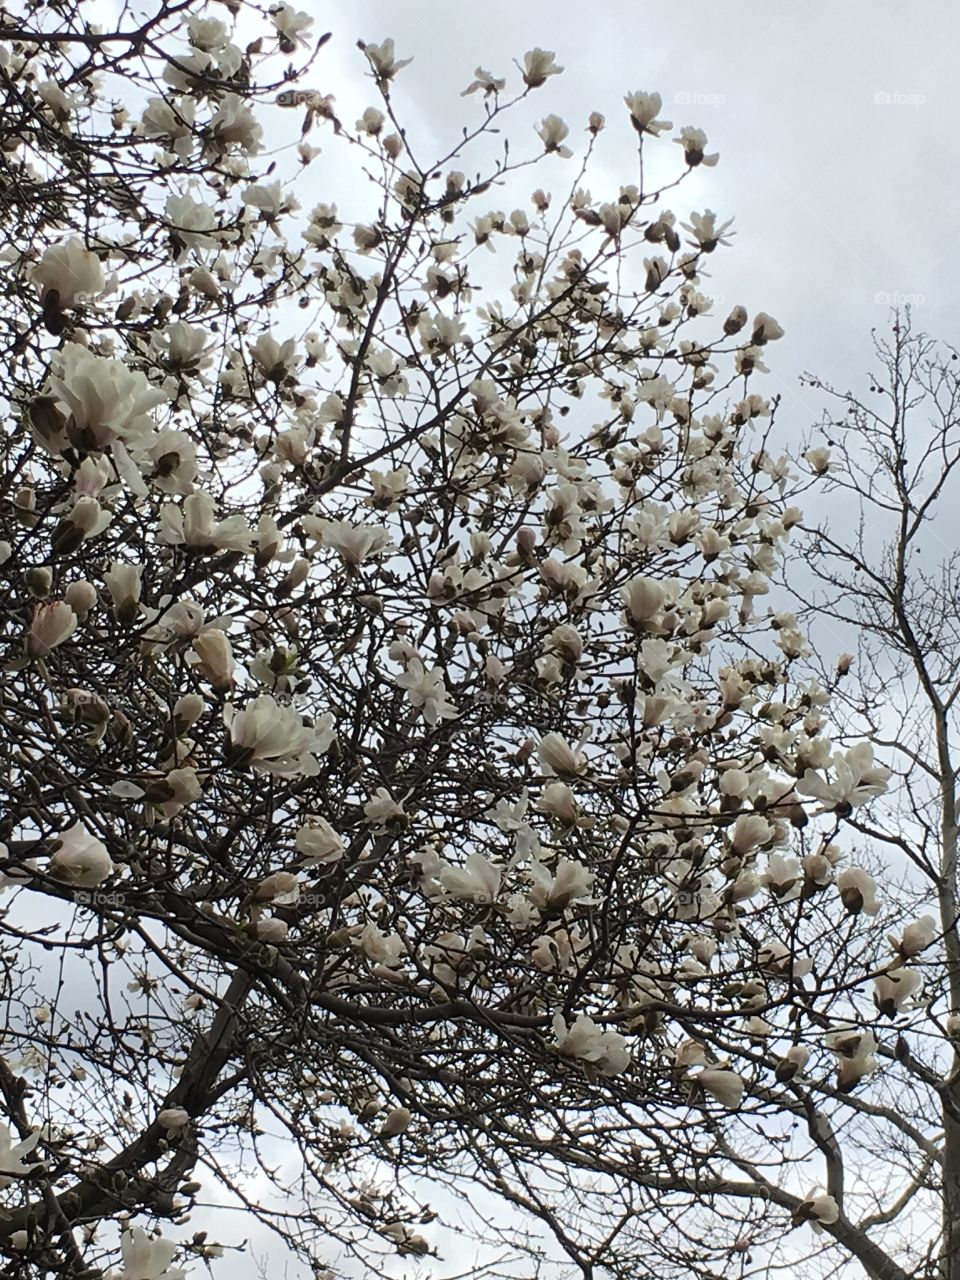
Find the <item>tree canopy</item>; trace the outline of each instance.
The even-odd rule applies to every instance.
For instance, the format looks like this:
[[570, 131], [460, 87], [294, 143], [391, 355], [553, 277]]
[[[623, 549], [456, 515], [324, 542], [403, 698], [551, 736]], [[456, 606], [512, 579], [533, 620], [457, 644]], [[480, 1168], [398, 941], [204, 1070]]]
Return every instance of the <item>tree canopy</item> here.
[[[894, 761], [847, 712], [850, 658], [816, 676], [811, 645], [777, 577], [804, 520], [800, 499], [839, 468], [826, 441], [788, 458], [777, 444], [762, 375], [782, 328], [769, 313], [713, 315], [707, 263], [731, 244], [730, 220], [682, 205], [689, 175], [718, 163], [702, 130], [663, 119], [660, 94], [630, 90], [617, 117], [568, 124], [555, 112], [556, 56], [539, 48], [465, 86], [462, 133], [444, 154], [428, 155], [401, 113], [399, 86], [417, 75], [390, 38], [358, 47], [373, 103], [354, 124], [322, 90], [325, 36], [305, 12], [184, 0], [93, 27], [88, 4], [7, 5], [0, 16], [0, 187], [7, 213], [0, 310], [5, 359], [0, 517], [4, 1034], [0, 1052], [0, 1252], [9, 1275], [178, 1280], [244, 1243], [243, 1221], [210, 1205], [239, 1205], [274, 1234], [272, 1261], [318, 1277], [380, 1275], [398, 1258], [429, 1268], [437, 1216], [456, 1219], [478, 1274], [613, 1279], [822, 1274], [845, 1259], [883, 1280], [960, 1277], [960, 1241], [927, 1220], [949, 1200], [939, 1103], [953, 1116], [952, 1038], [959, 1033], [954, 860], [933, 914], [917, 917], [925, 886], [877, 894], [873, 814], [892, 783]], [[625, 183], [595, 195], [587, 185], [599, 146], [617, 131]], [[494, 1222], [468, 1209], [477, 1193], [504, 1202]], [[512, 125], [544, 100], [536, 131]]]

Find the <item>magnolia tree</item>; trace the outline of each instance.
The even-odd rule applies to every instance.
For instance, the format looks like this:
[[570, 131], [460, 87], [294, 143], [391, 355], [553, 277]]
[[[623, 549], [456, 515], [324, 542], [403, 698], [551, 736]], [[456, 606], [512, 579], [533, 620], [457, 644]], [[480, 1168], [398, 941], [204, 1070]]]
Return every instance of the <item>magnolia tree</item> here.
[[[396, 105], [417, 81], [389, 39], [359, 46], [371, 104], [354, 125], [319, 88], [325, 53], [308, 14], [175, 2], [98, 31], [86, 5], [36, 4], [2, 14], [0, 165], [8, 214], [0, 314], [5, 349], [2, 536], [4, 1034], [0, 1064], [0, 1248], [11, 1276], [183, 1277], [244, 1242], [253, 1218], [274, 1233], [270, 1268], [328, 1277], [431, 1267], [445, 1213], [462, 1231], [455, 1271], [475, 1257], [488, 1274], [612, 1278], [824, 1273], [958, 1277], [960, 1256], [924, 1221], [919, 1245], [900, 1220], [942, 1167], [929, 1098], [952, 1025], [918, 1003], [924, 956], [949, 920], [912, 922], [907, 894], [881, 905], [855, 844], [890, 776], [866, 741], [832, 735], [832, 677], [812, 679], [798, 621], [765, 600], [805, 489], [829, 463], [819, 447], [796, 465], [770, 451], [764, 360], [781, 327], [766, 313], [715, 318], [701, 284], [730, 224], [664, 199], [717, 163], [701, 130], [663, 120], [658, 93], [630, 92], [615, 124], [596, 114], [573, 128], [552, 112], [557, 59], [537, 48], [465, 87], [464, 127], [443, 155], [426, 158]], [[589, 163], [606, 143], [619, 148], [626, 185], [592, 194]], [[895, 1027], [927, 1037], [925, 1067]], [[929, 989], [949, 1008], [941, 969], [929, 969]], [[353, 173], [340, 207], [320, 195]], [[899, 1152], [884, 1181], [872, 1167]]]

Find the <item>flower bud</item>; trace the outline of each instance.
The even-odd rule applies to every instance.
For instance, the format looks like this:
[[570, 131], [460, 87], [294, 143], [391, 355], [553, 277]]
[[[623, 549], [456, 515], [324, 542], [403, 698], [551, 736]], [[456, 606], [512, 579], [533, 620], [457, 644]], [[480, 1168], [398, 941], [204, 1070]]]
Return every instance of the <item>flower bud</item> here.
[[380, 1138], [390, 1138], [403, 1133], [409, 1126], [413, 1116], [407, 1107], [398, 1107], [389, 1112], [379, 1134]]
[[178, 699], [173, 708], [175, 733], [179, 736], [191, 725], [197, 721], [203, 713], [205, 704], [203, 699], [199, 694], [189, 693]]
[[77, 625], [77, 615], [64, 600], [36, 606], [27, 640], [27, 650], [33, 657], [44, 657], [73, 634]]
[[250, 931], [253, 937], [262, 942], [274, 943], [282, 941], [286, 936], [289, 930], [287, 923], [275, 917], [269, 917], [258, 920], [250, 926]]
[[184, 1108], [169, 1108], [160, 1111], [157, 1116], [157, 1121], [161, 1127], [169, 1131], [175, 1131], [183, 1128], [190, 1123], [190, 1114]]
[[723, 331], [726, 336], [733, 336], [742, 330], [747, 321], [748, 315], [747, 311], [741, 304], [732, 309], [723, 326]]
[[29, 592], [34, 597], [43, 598], [47, 596], [52, 588], [53, 577], [51, 568], [40, 566], [36, 566], [27, 569], [24, 576], [26, 585]]
[[76, 887], [89, 888], [97, 886], [110, 876], [115, 868], [103, 843], [88, 833], [79, 821], [58, 836], [58, 846], [52, 856], [49, 867], [49, 874], [55, 878]]
[[97, 601], [97, 591], [91, 582], [82, 579], [71, 583], [65, 588], [64, 599], [77, 616], [82, 621]]
[[232, 687], [235, 665], [230, 642], [225, 633], [217, 629], [211, 629], [195, 637], [192, 643], [193, 652], [199, 657], [201, 673], [208, 679], [215, 690], [224, 691]]
[[284, 899], [293, 902], [299, 894], [300, 883], [297, 876], [290, 872], [274, 872], [259, 883], [254, 896], [257, 901], [273, 901]]
[[142, 566], [138, 564], [128, 564], [113, 562], [110, 568], [104, 574], [104, 581], [111, 595], [118, 621], [124, 625], [130, 625], [135, 622], [139, 615], [139, 603], [141, 592], [141, 582]]

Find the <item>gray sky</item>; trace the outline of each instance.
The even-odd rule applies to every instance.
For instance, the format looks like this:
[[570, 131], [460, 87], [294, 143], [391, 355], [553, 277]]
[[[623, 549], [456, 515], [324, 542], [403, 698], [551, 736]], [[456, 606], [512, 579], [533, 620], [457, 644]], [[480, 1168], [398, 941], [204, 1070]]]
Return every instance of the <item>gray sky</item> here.
[[911, 8], [884, 0], [783, 0], [772, 6], [749, 0], [639, 6], [626, 0], [594, 0], [588, 5], [538, 0], [486, 0], [480, 5], [437, 0], [331, 0], [306, 6], [333, 35], [316, 66], [317, 87], [337, 94], [338, 109], [375, 102], [372, 84], [358, 76], [357, 38], [375, 41], [394, 36], [398, 55], [416, 60], [401, 73], [394, 96], [403, 117], [416, 119], [421, 135], [472, 119], [479, 106], [459, 97], [478, 64], [518, 81], [510, 61], [536, 45], [553, 50], [566, 71], [534, 94], [538, 116], [556, 110], [580, 137], [590, 110], [603, 111], [610, 122], [601, 156], [612, 187], [635, 178], [633, 136], [626, 122], [622, 93], [637, 89], [661, 92], [667, 119], [704, 128], [721, 162], [699, 185], [684, 185], [673, 206], [680, 217], [706, 205], [736, 221], [734, 248], [715, 253], [704, 291], [727, 304], [767, 309], [785, 326], [786, 337], [771, 353], [771, 372], [755, 390], [783, 396], [780, 423], [794, 439], [818, 413], [797, 386], [796, 375], [806, 368], [845, 386], [857, 383], [869, 362], [870, 328], [885, 325], [892, 301], [913, 301], [915, 324], [949, 340], [958, 275], [955, 264], [960, 167], [955, 60], [960, 39], [960, 10], [946, 0], [921, 0]]

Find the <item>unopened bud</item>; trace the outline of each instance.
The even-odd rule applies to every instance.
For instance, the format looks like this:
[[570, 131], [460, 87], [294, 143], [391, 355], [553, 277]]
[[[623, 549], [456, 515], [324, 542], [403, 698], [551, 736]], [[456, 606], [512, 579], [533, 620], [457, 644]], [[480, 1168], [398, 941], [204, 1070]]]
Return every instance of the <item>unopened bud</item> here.
[[24, 576], [28, 591], [35, 597], [42, 598], [48, 595], [52, 587], [53, 576], [51, 569], [43, 566], [28, 568]]
[[64, 600], [74, 611], [78, 618], [82, 620], [97, 601], [97, 593], [93, 584], [85, 580], [79, 580], [69, 584], [64, 591]]

